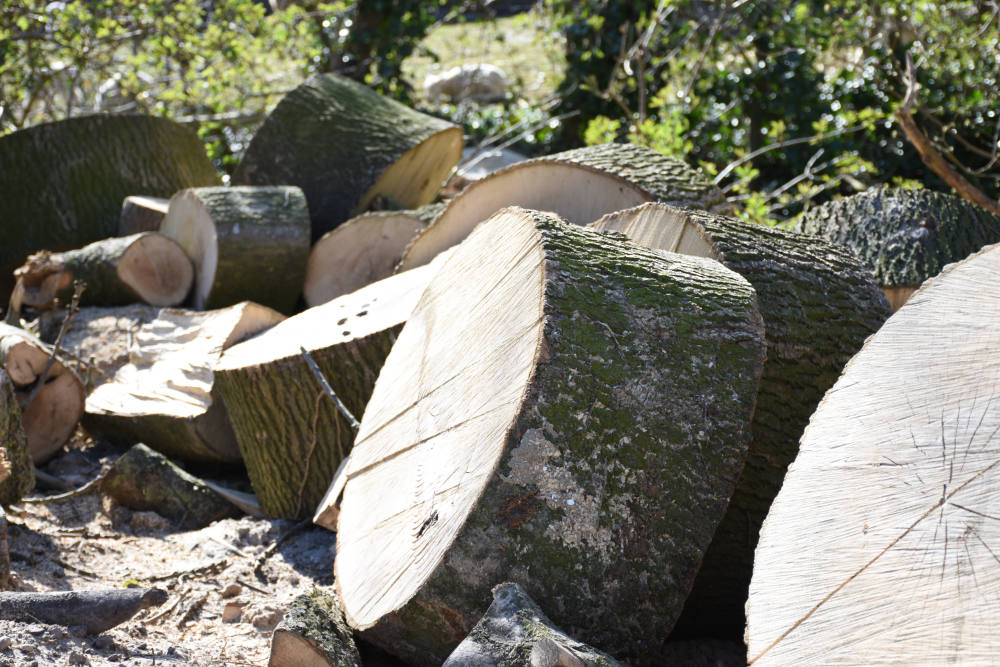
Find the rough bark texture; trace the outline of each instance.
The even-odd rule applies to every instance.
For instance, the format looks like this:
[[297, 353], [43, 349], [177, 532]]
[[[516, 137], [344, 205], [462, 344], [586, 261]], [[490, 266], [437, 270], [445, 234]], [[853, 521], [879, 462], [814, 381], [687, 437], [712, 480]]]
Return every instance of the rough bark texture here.
[[[799, 439], [816, 405], [869, 335], [875, 332], [890, 315], [889, 306], [871, 275], [850, 251], [822, 239], [697, 211], [686, 211], [658, 204], [650, 204], [610, 215], [592, 225], [596, 228], [622, 231], [638, 242], [669, 250], [653, 239], [666, 237], [683, 247], [683, 234], [705, 243], [710, 255], [749, 281], [755, 289], [766, 332], [767, 354], [755, 408], [749, 455], [727, 512], [714, 537], [677, 626], [674, 636], [705, 636], [741, 640], [745, 623], [744, 611], [759, 529], [798, 449]], [[682, 235], [672, 236], [663, 231], [688, 225]]]
[[556, 627], [517, 583], [505, 583], [493, 588], [493, 601], [485, 615], [444, 663], [442, 667], [549, 667], [568, 664], [574, 667], [618, 667], [620, 663], [604, 653], [575, 640]]
[[431, 276], [429, 269], [390, 278], [287, 319], [265, 335], [229, 349], [216, 368], [217, 387], [228, 411], [248, 474], [263, 509], [273, 517], [300, 518], [310, 517], [322, 499], [338, 467], [353, 445], [355, 431], [324, 391], [298, 346], [306, 348], [335, 393], [355, 418], [361, 417], [383, 364], [399, 332]]
[[985, 286], [1000, 285], [1000, 246], [994, 245], [946, 269], [929, 281], [868, 340], [818, 406], [802, 438], [800, 450], [762, 528], [747, 607], [747, 652], [754, 665], [901, 665], [992, 664], [1000, 653], [997, 596], [1000, 580], [1000, 493], [1000, 413], [997, 409], [997, 389], [1000, 385], [1000, 293]]
[[113, 464], [101, 483], [101, 490], [120, 504], [133, 509], [143, 511], [151, 510], [170, 520], [181, 530], [193, 530], [204, 527], [216, 520], [237, 515], [236, 507], [197, 478], [184, 471], [161, 454], [142, 444], [132, 447]]
[[0, 506], [0, 589], [5, 589], [9, 586], [10, 580], [10, 563], [9, 548], [7, 534], [7, 521], [5, 512], [1, 503]]
[[87, 591], [31, 592], [12, 592], [0, 593], [0, 618], [24, 622], [44, 623], [67, 626], [83, 626], [88, 634], [97, 634], [114, 627], [130, 619], [141, 610], [161, 605], [167, 600], [167, 593], [161, 589], [151, 588], [125, 588], [121, 589]]
[[195, 188], [180, 192], [172, 198], [160, 232], [180, 243], [195, 265], [195, 284], [191, 299], [194, 308], [200, 310], [226, 307], [242, 301], [252, 301], [286, 313], [294, 312], [302, 287], [309, 250], [309, 213], [303, 193], [298, 187], [277, 186], [273, 187], [229, 187]]
[[[312, 218], [312, 243], [344, 221], [366, 209], [375, 195], [384, 194], [403, 208], [414, 208], [430, 203], [461, 154], [462, 134], [460, 129], [449, 123], [413, 110], [358, 83], [334, 74], [316, 74], [285, 96], [254, 136], [233, 177], [233, 184], [255, 185], [288, 184], [299, 186], [305, 194]], [[414, 162], [417, 172], [407, 174], [407, 187], [380, 192], [375, 186], [383, 174], [426, 141], [432, 150], [430, 168], [419, 160]]]
[[281, 621], [272, 634], [271, 651], [268, 667], [361, 667], [362, 662], [351, 631], [345, 620], [335, 593], [315, 589], [309, 593], [295, 598]]
[[38, 125], [0, 138], [0, 232], [0, 296], [6, 304], [12, 270], [23, 262], [27, 254], [45, 248], [57, 250], [76, 248], [116, 234], [122, 199], [137, 192], [166, 198], [182, 188], [215, 185], [219, 179], [194, 131], [164, 118], [135, 115], [94, 115]]
[[[437, 377], [431, 367], [467, 369], [468, 377], [479, 378], [477, 342], [487, 331], [465, 331], [466, 321], [439, 322], [462, 345], [421, 361], [440, 304], [464, 294], [470, 305], [489, 300], [498, 279], [524, 250], [510, 238], [532, 239], [538, 273], [516, 293], [522, 304], [535, 299], [543, 316], [535, 329], [503, 337], [531, 335], [535, 352], [526, 379], [510, 409], [514, 420], [474, 446], [489, 448], [492, 464], [477, 472], [472, 503], [456, 517], [451, 505], [413, 501], [415, 525], [401, 525], [402, 534], [385, 533], [389, 540], [411, 541], [422, 581], [405, 603], [362, 628], [365, 637], [415, 664], [439, 664], [470, 630], [488, 606], [491, 586], [503, 581], [517, 581], [571, 636], [638, 665], [655, 663], [740, 474], [750, 434], [749, 423], [764, 355], [763, 327], [752, 288], [739, 276], [711, 260], [656, 253], [621, 240], [570, 225], [541, 213], [509, 208], [483, 224], [439, 269], [390, 354], [367, 410], [351, 460], [339, 521], [336, 578], [349, 622], [358, 625], [352, 597], [360, 584], [380, 598], [396, 583], [351, 582], [353, 572], [382, 570], [381, 546], [371, 535], [386, 518], [375, 512], [374, 499], [354, 489], [375, 488], [378, 468], [402, 465], [394, 449], [416, 458], [450, 430], [446, 421], [428, 434], [422, 423], [438, 412], [454, 410], [456, 423], [482, 418], [450, 406], [453, 398], [428, 386], [395, 386], [407, 364], [420, 364], [410, 375]], [[457, 450], [454, 474], [449, 467], [440, 475], [460, 477], [471, 463]], [[440, 559], [425, 561], [424, 546], [442, 544]], [[388, 487], [385, 493], [406, 493], [409, 483], [399, 478]], [[484, 410], [466, 399], [464, 410]], [[455, 483], [422, 493], [443, 493]], [[402, 442], [381, 443], [390, 434]]]
[[857, 253], [883, 287], [902, 286], [918, 287], [923, 281], [939, 273], [946, 264], [961, 260], [988, 244], [1000, 242], [1000, 217], [956, 195], [925, 190], [879, 188], [850, 197], [830, 202], [812, 210], [801, 219], [797, 230], [819, 236], [849, 247]]
[[169, 199], [163, 197], [129, 196], [123, 200], [119, 221], [117, 236], [126, 236], [147, 231], [154, 232], [158, 231], [163, 218], [166, 213]]
[[115, 306], [143, 302], [159, 306], [171, 306], [180, 304], [187, 295], [193, 281], [193, 268], [184, 250], [172, 240], [154, 232], [145, 232], [123, 237], [114, 237], [95, 242], [79, 249], [58, 253], [43, 251], [29, 256], [28, 261], [14, 272], [25, 286], [24, 303], [37, 308], [52, 309], [55, 305], [56, 298], [68, 304], [73, 291], [73, 282], [79, 280], [87, 285], [79, 300], [82, 305]]
[[[16, 503], [33, 489], [35, 484], [33, 463], [30, 456], [26, 437], [22, 426], [20, 406], [15, 395], [14, 386], [5, 370], [0, 370], [0, 439], [0, 505], [10, 505]], [[2, 561], [0, 563], [0, 586], [3, 585]]]

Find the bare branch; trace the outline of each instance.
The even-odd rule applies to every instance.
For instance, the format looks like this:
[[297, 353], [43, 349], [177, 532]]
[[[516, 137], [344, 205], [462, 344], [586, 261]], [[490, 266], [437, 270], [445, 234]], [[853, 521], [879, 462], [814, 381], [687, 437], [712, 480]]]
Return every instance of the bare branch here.
[[770, 144], [754, 151], [735, 161], [726, 166], [712, 181], [717, 185], [726, 178], [733, 170], [765, 153], [790, 146], [824, 140], [851, 133], [864, 129], [863, 124], [807, 137], [800, 137]]

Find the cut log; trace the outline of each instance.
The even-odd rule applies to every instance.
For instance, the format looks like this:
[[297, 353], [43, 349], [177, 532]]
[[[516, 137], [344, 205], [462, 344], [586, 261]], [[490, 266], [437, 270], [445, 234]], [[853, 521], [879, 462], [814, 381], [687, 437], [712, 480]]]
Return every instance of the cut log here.
[[349, 464], [339, 519], [335, 578], [348, 621], [372, 642], [415, 664], [440, 664], [485, 612], [493, 584], [518, 582], [570, 635], [610, 653], [640, 664], [652, 663], [674, 622], [742, 468], [764, 349], [762, 324], [751, 286], [714, 260], [656, 253], [616, 237], [573, 226], [546, 214], [511, 207], [484, 223], [440, 265], [391, 352], [369, 401]]
[[101, 490], [123, 506], [140, 511], [153, 511], [171, 521], [182, 530], [193, 530], [202, 528], [217, 520], [238, 515], [236, 507], [199, 479], [183, 470], [164, 456], [142, 444], [137, 444], [116, 460], [101, 482]]
[[325, 304], [308, 309], [256, 337], [227, 350], [216, 367], [218, 391], [224, 401], [253, 487], [264, 510], [273, 517], [296, 518], [311, 516], [322, 499], [336, 469], [352, 447], [355, 432], [348, 420], [342, 415], [314, 375], [300, 349], [307, 349], [336, 394], [352, 415], [362, 415], [381, 368], [399, 332], [430, 279], [434, 264], [419, 272], [392, 277]]
[[22, 303], [40, 309], [53, 309], [56, 305], [55, 301], [58, 297], [65, 303], [69, 302], [75, 280], [83, 281], [86, 286], [79, 303], [87, 305], [114, 306], [142, 302], [157, 306], [171, 306], [180, 304], [190, 291], [193, 280], [193, 266], [183, 248], [170, 238], [153, 232], [146, 232], [124, 237], [115, 237], [96, 242], [79, 249], [60, 253], [42, 251], [29, 256], [27, 262], [14, 272], [25, 287]]
[[604, 653], [573, 639], [553, 624], [518, 584], [508, 582], [493, 588], [493, 601], [484, 616], [441, 667], [618, 667], [620, 663]]
[[415, 210], [370, 212], [355, 217], [320, 237], [310, 252], [303, 291], [306, 304], [316, 306], [392, 275], [406, 247], [444, 208], [445, 204], [432, 204]]
[[289, 314], [294, 312], [302, 287], [309, 250], [309, 213], [301, 189], [290, 186], [270, 187], [238, 187], [198, 188], [185, 190], [172, 197], [160, 231], [180, 244], [195, 264], [195, 283], [192, 298], [193, 307], [197, 310], [226, 307], [247, 299]]
[[458, 243], [467, 236], [475, 226], [503, 207], [513, 205], [554, 212], [573, 224], [585, 225], [609, 213], [652, 201], [659, 201], [683, 207], [720, 211], [729, 209], [722, 191], [705, 177], [679, 160], [665, 156], [647, 148], [628, 144], [607, 144], [573, 150], [519, 163], [493, 173], [469, 186], [453, 199], [432, 224], [406, 248], [398, 270], [407, 270], [426, 263], [441, 251]]
[[883, 288], [894, 311], [902, 306], [923, 281], [939, 273], [946, 264], [962, 260], [988, 244], [1000, 242], [1000, 217], [956, 195], [925, 190], [895, 189], [882, 187], [825, 204], [811, 210], [800, 220], [797, 229], [848, 246], [858, 254]]
[[[20, 405], [15, 394], [14, 386], [6, 372], [0, 368], [0, 439], [0, 505], [12, 505], [32, 491], [35, 485], [34, 466], [29, 452], [27, 440], [22, 424]], [[3, 554], [0, 554], [0, 587], [3, 587]]]
[[117, 234], [122, 199], [138, 192], [165, 198], [184, 188], [218, 184], [218, 178], [199, 138], [190, 128], [160, 117], [103, 114], [38, 125], [0, 137], [0, 221], [0, 296], [5, 304], [12, 285], [12, 270], [23, 263], [28, 254], [43, 248], [58, 250], [76, 248]]
[[123, 588], [118, 589], [87, 591], [32, 592], [10, 592], [0, 593], [0, 619], [68, 626], [83, 626], [88, 634], [98, 634], [114, 627], [130, 619], [141, 610], [161, 605], [169, 598], [165, 591], [155, 588]]
[[76, 375], [59, 361], [49, 363], [51, 355], [35, 337], [24, 331], [6, 324], [0, 324], [0, 362], [14, 385], [17, 398], [21, 406], [21, 421], [27, 440], [28, 450], [35, 465], [43, 463], [67, 442], [75, 430], [83, 414], [86, 397], [82, 383]]
[[203, 312], [195, 312], [176, 309], [162, 309], [154, 320], [138, 327], [127, 346], [131, 361], [118, 369], [111, 380], [95, 388], [87, 398], [83, 425], [93, 435], [125, 446], [141, 442], [171, 458], [194, 461], [236, 462], [240, 460], [239, 449], [223, 405], [216, 395], [214, 367], [225, 348], [284, 319], [280, 313], [254, 303], [245, 302], [225, 309]]
[[755, 665], [851, 664], [882, 665], [991, 664], [1000, 653], [996, 593], [1000, 579], [1000, 436], [997, 388], [1000, 384], [1000, 293], [982, 286], [1000, 284], [1000, 246], [992, 246], [960, 263], [949, 266], [922, 287], [864, 346], [820, 404], [803, 436], [800, 449], [761, 531], [747, 609], [748, 654]]
[[346, 623], [335, 593], [328, 593], [318, 588], [295, 599], [272, 635], [269, 667], [361, 667], [362, 661], [354, 641], [352, 632]]
[[745, 606], [759, 529], [785, 475], [788, 464], [794, 459], [802, 432], [825, 391], [837, 380], [844, 366], [890, 315], [889, 307], [871, 274], [849, 250], [818, 238], [696, 211], [684, 210], [661, 204], [649, 204], [608, 215], [590, 226], [596, 229], [620, 231], [637, 243], [651, 248], [716, 259], [749, 281], [755, 289], [766, 332], [767, 354], [754, 414], [748, 459], [726, 514], [715, 535], [675, 631], [675, 636], [725, 638], [741, 642], [745, 621]]
[[5, 511], [2, 504], [0, 504], [0, 589], [5, 589], [9, 587], [10, 583], [10, 563], [9, 548], [7, 534], [7, 521]]
[[304, 191], [312, 218], [312, 243], [349, 218], [369, 209], [378, 196], [389, 200], [398, 208], [416, 208], [430, 203], [459, 159], [462, 151], [462, 132], [459, 127], [407, 107], [349, 79], [333, 74], [316, 74], [285, 96], [256, 133], [232, 178], [235, 185], [297, 185]]
[[158, 231], [163, 218], [167, 212], [168, 198], [159, 197], [137, 196], [133, 195], [126, 197], [123, 201], [118, 227], [118, 236], [124, 236], [149, 231], [153, 232]]

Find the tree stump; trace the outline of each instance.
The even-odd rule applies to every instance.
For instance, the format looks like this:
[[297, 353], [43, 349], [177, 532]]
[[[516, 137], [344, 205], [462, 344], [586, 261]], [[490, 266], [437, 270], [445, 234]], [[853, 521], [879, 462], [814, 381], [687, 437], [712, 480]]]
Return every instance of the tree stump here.
[[459, 159], [462, 151], [462, 130], [457, 126], [414, 110], [349, 79], [335, 74], [316, 74], [285, 96], [256, 133], [234, 174], [232, 183], [242, 185], [296, 185], [304, 191], [312, 218], [312, 243], [347, 219], [369, 209], [376, 198], [388, 199], [398, 208], [416, 208], [430, 203]]
[[797, 229], [850, 247], [873, 273], [885, 292], [894, 312], [903, 305], [923, 281], [939, 273], [946, 264], [959, 261], [989, 244], [1000, 242], [1000, 217], [956, 195], [927, 190], [893, 189], [883, 187], [827, 203], [811, 210], [800, 220]]
[[0, 324], [0, 362], [15, 387], [15, 393], [21, 408], [21, 421], [27, 440], [28, 450], [34, 463], [41, 464], [50, 457], [69, 440], [81, 419], [86, 398], [83, 386], [78, 377], [58, 360], [50, 361], [51, 355], [36, 338], [27, 332], [6, 324]]
[[[15, 395], [14, 386], [5, 370], [0, 369], [0, 445], [0, 505], [12, 505], [30, 493], [35, 486], [34, 469], [22, 423], [20, 406]], [[0, 588], [4, 587], [3, 564], [4, 554], [0, 553]], [[5, 549], [0, 545], [0, 552]], [[9, 561], [6, 570], [9, 572]]]
[[193, 266], [183, 248], [170, 238], [150, 231], [129, 236], [105, 239], [76, 250], [59, 253], [42, 251], [29, 256], [27, 262], [14, 272], [25, 288], [23, 303], [36, 308], [50, 309], [55, 307], [57, 297], [67, 304], [72, 294], [74, 280], [80, 280], [87, 284], [79, 303], [88, 305], [115, 306], [141, 302], [157, 306], [171, 306], [180, 304], [190, 291], [193, 280]]
[[766, 332], [767, 356], [757, 398], [748, 458], [736, 490], [705, 558], [675, 631], [676, 636], [719, 637], [741, 641], [745, 622], [745, 606], [759, 529], [795, 455], [802, 432], [825, 391], [836, 381], [846, 363], [891, 314], [888, 305], [872, 276], [850, 251], [818, 238], [693, 210], [684, 210], [661, 204], [649, 204], [608, 215], [590, 226], [596, 229], [620, 231], [637, 243], [651, 248], [716, 259], [749, 281], [755, 289]]
[[1000, 494], [1000, 413], [997, 409], [997, 388], [1000, 383], [1000, 294], [982, 286], [1000, 284], [1000, 246], [994, 245], [958, 264], [951, 264], [926, 284], [869, 339], [819, 405], [802, 439], [800, 449], [761, 531], [747, 609], [748, 654], [754, 665], [829, 664], [991, 664], [1000, 653], [995, 592], [1000, 578]]
[[128, 346], [130, 362], [120, 367], [111, 379], [95, 388], [88, 397], [83, 425], [93, 435], [125, 446], [141, 442], [173, 458], [192, 461], [237, 462], [242, 458], [225, 409], [216, 392], [214, 368], [224, 349], [285, 319], [278, 312], [254, 303], [245, 302], [228, 308], [203, 312], [163, 308], [154, 320], [142, 325], [132, 335]]
[[216, 185], [219, 180], [199, 138], [190, 128], [161, 117], [101, 114], [41, 124], [3, 136], [0, 145], [0, 221], [0, 297], [5, 304], [12, 285], [12, 270], [23, 263], [28, 254], [43, 248], [58, 250], [76, 248], [116, 234], [123, 198], [138, 193], [167, 198], [183, 188]]
[[167, 212], [168, 198], [131, 195], [124, 198], [119, 219], [117, 236], [126, 236], [147, 231], [152, 232], [158, 231], [163, 218]]
[[309, 213], [302, 192], [297, 187], [278, 186], [274, 187], [226, 187], [189, 189], [178, 193], [170, 200], [168, 211], [161, 225], [161, 233], [180, 244], [194, 263], [195, 277], [192, 304], [198, 310], [226, 307], [247, 300], [290, 314], [294, 312], [302, 287], [309, 250]]
[[425, 270], [392, 277], [325, 304], [308, 309], [256, 337], [226, 350], [216, 367], [218, 390], [226, 405], [248, 474], [263, 509], [272, 517], [297, 518], [310, 517], [321, 500], [338, 466], [351, 449], [356, 431], [323, 390], [300, 349], [305, 348], [348, 411], [360, 419], [383, 364], [399, 332], [425, 288], [435, 267], [429, 265]]
[[271, 649], [268, 667], [361, 667], [362, 661], [354, 641], [352, 632], [345, 622], [336, 594], [327, 593], [320, 589], [315, 589], [309, 593], [297, 596], [272, 634]]
[[406, 247], [444, 208], [444, 204], [432, 204], [415, 210], [367, 212], [354, 217], [321, 237], [310, 251], [303, 292], [306, 303], [310, 306], [316, 306], [392, 275]]
[[407, 270], [426, 263], [439, 252], [460, 242], [481, 222], [503, 207], [513, 205], [554, 212], [573, 224], [586, 225], [606, 214], [652, 201], [659, 201], [683, 207], [724, 211], [729, 210], [722, 191], [705, 177], [681, 161], [658, 153], [651, 149], [629, 144], [608, 144], [578, 149], [518, 163], [497, 171], [470, 185], [451, 200], [430, 226], [407, 246], [398, 269]]
[[702, 557], [725, 510], [745, 459], [751, 414], [764, 355], [763, 328], [752, 288], [745, 280], [713, 260], [655, 253], [616, 237], [573, 226], [546, 214], [510, 207], [483, 224], [440, 265], [390, 353], [369, 402], [349, 463], [339, 519], [335, 578], [348, 621], [370, 641], [415, 664], [440, 664], [487, 610], [492, 585], [505, 581], [518, 582], [572, 637], [638, 664], [653, 663], [681, 608]]

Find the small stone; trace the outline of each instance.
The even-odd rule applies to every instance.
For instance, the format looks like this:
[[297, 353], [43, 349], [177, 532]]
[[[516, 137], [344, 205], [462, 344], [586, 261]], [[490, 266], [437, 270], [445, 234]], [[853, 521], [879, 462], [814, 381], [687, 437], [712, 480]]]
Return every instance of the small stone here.
[[114, 640], [109, 636], [105, 635], [101, 635], [94, 640], [93, 643], [94, 648], [101, 650], [105, 650], [114, 646]]
[[235, 597], [241, 594], [243, 590], [242, 586], [236, 583], [231, 583], [222, 590], [220, 594], [222, 598], [226, 599]]
[[12, 644], [12, 640], [8, 637], [0, 638], [0, 650], [5, 650], [9, 649]]
[[87, 636], [87, 630], [86, 626], [82, 625], [73, 625], [68, 628], [70, 633], [74, 636], [81, 638]]
[[82, 653], [78, 651], [73, 651], [69, 656], [69, 663], [72, 665], [87, 665], [91, 663], [86, 656]]
[[234, 623], [240, 620], [242, 613], [243, 604], [239, 602], [230, 602], [225, 605], [222, 615], [222, 623]]
[[117, 654], [112, 654], [104, 658], [109, 662], [118, 662], [123, 658]]
[[26, 627], [27, 632], [31, 634], [36, 635], [43, 634], [45, 631], [45, 627], [41, 625], [37, 624], [31, 624]]
[[252, 616], [251, 622], [256, 629], [261, 632], [269, 632], [274, 630], [283, 617], [283, 611], [270, 606], [265, 606]]
[[36, 646], [32, 644], [23, 644], [18, 646], [18, 649], [22, 652], [28, 654], [34, 653], [36, 650]]

